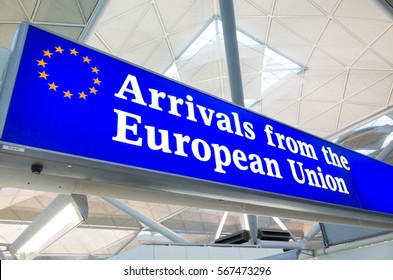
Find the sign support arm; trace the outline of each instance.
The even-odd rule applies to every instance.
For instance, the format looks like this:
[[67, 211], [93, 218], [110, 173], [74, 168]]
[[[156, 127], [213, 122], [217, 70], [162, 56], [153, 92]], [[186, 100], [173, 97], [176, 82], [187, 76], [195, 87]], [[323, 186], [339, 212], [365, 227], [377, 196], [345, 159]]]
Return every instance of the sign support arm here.
[[188, 244], [189, 242], [185, 239], [166, 227], [147, 217], [143, 215], [137, 211], [131, 208], [125, 204], [115, 199], [109, 198], [101, 198], [105, 201], [111, 204], [142, 223], [149, 227], [153, 230], [161, 234], [166, 237], [170, 240], [174, 242], [184, 244]]

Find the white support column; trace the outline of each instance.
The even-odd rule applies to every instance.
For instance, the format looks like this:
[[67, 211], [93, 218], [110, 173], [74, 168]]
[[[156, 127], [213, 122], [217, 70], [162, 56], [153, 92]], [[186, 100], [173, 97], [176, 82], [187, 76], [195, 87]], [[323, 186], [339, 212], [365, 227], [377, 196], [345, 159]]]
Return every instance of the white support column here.
[[109, 5], [110, 1], [104, 0], [99, 0], [95, 8], [87, 22], [83, 30], [78, 39], [79, 42], [87, 42], [96, 28], [100, 19]]
[[281, 229], [288, 232], [290, 235], [292, 240], [296, 241], [296, 239], [295, 237], [292, 233], [284, 224], [278, 217], [272, 217], [274, 221], [278, 224]]
[[248, 224], [249, 224], [251, 240], [250, 239], [251, 244], [255, 244], [254, 245], [258, 243], [258, 237], [257, 239], [258, 233], [258, 227], [257, 216], [255, 215], [249, 215], [247, 216], [248, 220]]
[[319, 223], [315, 223], [309, 230], [307, 233], [300, 242], [302, 243], [302, 247], [305, 248], [307, 243], [313, 238], [315, 237], [315, 235], [319, 233], [321, 229]]
[[147, 217], [135, 210], [131, 208], [127, 205], [115, 199], [109, 198], [105, 198], [103, 197], [102, 199], [107, 202], [118, 208], [124, 212], [152, 229], [152, 230], [157, 232], [168, 238], [170, 240], [176, 243], [189, 244], [188, 240], [187, 240], [171, 230], [166, 227]]
[[229, 212], [225, 211], [222, 218], [221, 219], [220, 223], [215, 236], [215, 240], [216, 240], [221, 237], [220, 236], [222, 232], [222, 230], [225, 224], [228, 214], [228, 213]]
[[116, 251], [113, 255], [117, 255], [121, 252], [132, 242], [136, 239], [141, 231], [141, 230], [137, 231], [136, 231], [133, 236], [131, 236], [127, 242]]
[[247, 214], [241, 213], [239, 213], [239, 218], [242, 231], [243, 230], [249, 230], [250, 228], [248, 223]]
[[219, 2], [221, 17], [223, 28], [224, 42], [226, 54], [228, 69], [229, 80], [231, 92], [232, 99], [232, 103], [236, 104], [240, 106], [244, 107], [244, 101], [242, 80], [238, 47], [238, 43], [236, 31], [236, 26], [234, 10], [233, 0], [220, 0]]

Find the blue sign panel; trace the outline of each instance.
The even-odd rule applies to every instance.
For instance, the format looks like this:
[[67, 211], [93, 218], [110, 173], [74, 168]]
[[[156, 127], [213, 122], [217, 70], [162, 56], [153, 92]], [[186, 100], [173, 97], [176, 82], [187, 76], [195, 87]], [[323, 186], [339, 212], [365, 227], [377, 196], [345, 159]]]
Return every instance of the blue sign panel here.
[[1, 139], [2, 141], [36, 149], [173, 174], [234, 186], [320, 203], [324, 203], [393, 215], [393, 189], [387, 187], [387, 182], [392, 180], [392, 167], [224, 101], [74, 42], [62, 38], [29, 25]]

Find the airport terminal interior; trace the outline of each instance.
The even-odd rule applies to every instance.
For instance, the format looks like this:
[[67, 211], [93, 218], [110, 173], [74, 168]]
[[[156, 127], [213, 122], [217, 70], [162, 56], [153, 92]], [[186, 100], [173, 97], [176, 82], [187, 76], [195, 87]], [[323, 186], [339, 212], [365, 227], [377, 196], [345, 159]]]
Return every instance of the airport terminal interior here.
[[[37, 218], [52, 209], [47, 207], [65, 194], [56, 187], [56, 182], [71, 178], [96, 183], [72, 165], [64, 165], [61, 175], [44, 167], [40, 174], [31, 174], [30, 166], [20, 166], [0, 161], [0, 259], [79, 260], [100, 259], [364, 259], [393, 259], [393, 227], [361, 227], [349, 224], [296, 216], [252, 211], [240, 200], [226, 206], [196, 198], [165, 195], [136, 188], [134, 193], [123, 196], [117, 189], [80, 194], [87, 196], [88, 216], [83, 222], [33, 255], [14, 253], [12, 247], [26, 229], [37, 223]], [[230, 0], [233, 5], [240, 70], [244, 104], [246, 109], [288, 125], [390, 165], [393, 161], [393, 1], [386, 0]], [[227, 40], [224, 36], [225, 19], [220, 4], [230, 1], [203, 0], [0, 0], [0, 89], [4, 82], [12, 50], [14, 37], [21, 22], [29, 22], [35, 25], [206, 93], [231, 102], [232, 98], [228, 67], [234, 63], [226, 54]], [[37, 188], [19, 184], [15, 176], [23, 167], [30, 176], [50, 179]], [[392, 187], [388, 180], [385, 186], [369, 186], [376, 189]]]

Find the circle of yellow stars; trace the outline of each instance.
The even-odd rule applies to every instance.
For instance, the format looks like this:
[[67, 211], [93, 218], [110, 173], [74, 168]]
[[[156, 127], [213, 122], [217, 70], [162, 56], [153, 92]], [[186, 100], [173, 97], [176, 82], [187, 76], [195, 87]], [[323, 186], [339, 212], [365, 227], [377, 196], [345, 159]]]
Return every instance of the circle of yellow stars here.
[[[67, 50], [63, 49], [61, 45], [53, 47], [52, 53], [50, 49], [42, 50], [44, 56], [40, 59], [37, 59], [37, 66], [39, 69], [38, 74], [40, 79], [45, 79], [48, 83], [48, 90], [57, 92], [60, 91], [63, 93], [64, 98], [71, 99], [76, 95], [80, 99], [87, 100], [88, 95], [97, 95], [99, 86], [100, 86], [102, 81], [98, 78], [100, 69], [95, 66], [92, 67], [92, 61], [87, 55], [85, 56], [79, 55], [79, 51], [75, 48]], [[76, 92], [72, 92], [63, 85], [55, 83], [57, 82], [50, 78], [51, 74], [46, 71], [46, 66], [51, 62], [52, 56], [57, 55], [55, 54], [62, 55], [68, 54], [73, 56], [80, 57], [82, 62], [90, 66], [93, 77], [91, 83], [91, 87], [88, 87], [88, 89], [82, 90]]]

